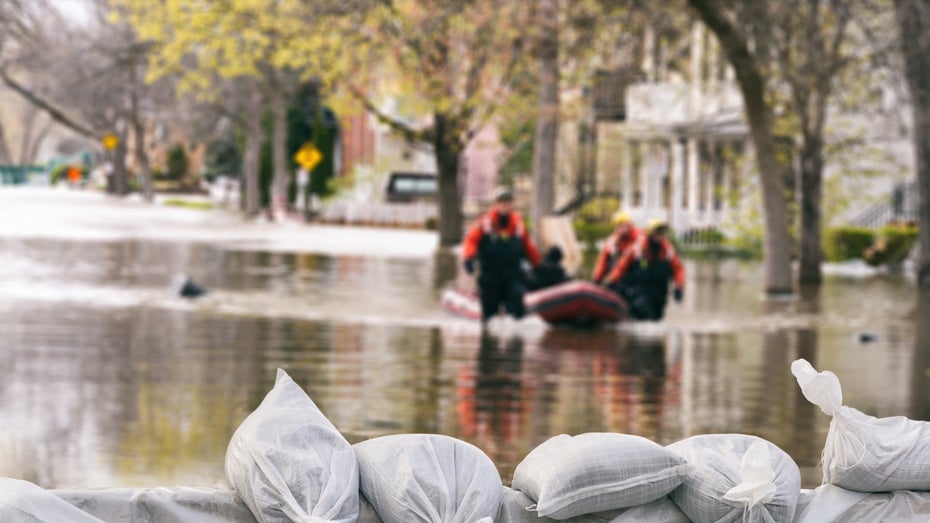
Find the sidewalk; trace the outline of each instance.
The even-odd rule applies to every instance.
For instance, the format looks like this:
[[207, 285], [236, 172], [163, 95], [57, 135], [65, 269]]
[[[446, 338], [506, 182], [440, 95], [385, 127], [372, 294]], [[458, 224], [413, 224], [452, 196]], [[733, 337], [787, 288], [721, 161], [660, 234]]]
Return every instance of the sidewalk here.
[[438, 249], [438, 234], [432, 231], [310, 224], [294, 222], [273, 223], [263, 219], [249, 220], [236, 212], [220, 209], [204, 210], [145, 203], [136, 195], [118, 198], [93, 190], [21, 187], [0, 187], [0, 238], [51, 238], [80, 241], [114, 241], [137, 238], [159, 241], [234, 244], [237, 249], [285, 252], [301, 252], [334, 255], [422, 258], [431, 256]]

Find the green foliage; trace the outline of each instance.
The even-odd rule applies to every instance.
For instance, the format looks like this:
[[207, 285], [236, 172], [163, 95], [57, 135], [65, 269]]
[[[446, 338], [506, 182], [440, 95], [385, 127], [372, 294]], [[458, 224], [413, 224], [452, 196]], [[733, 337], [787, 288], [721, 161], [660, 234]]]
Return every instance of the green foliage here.
[[576, 215], [576, 220], [586, 223], [605, 224], [610, 225], [611, 216], [619, 209], [619, 198], [612, 196], [601, 196], [592, 199], [581, 206]]
[[185, 148], [182, 144], [174, 144], [167, 152], [165, 177], [167, 180], [180, 181], [187, 177], [190, 163], [188, 155]]
[[211, 181], [218, 176], [238, 177], [242, 170], [242, 149], [234, 134], [229, 133], [209, 143], [206, 148], [204, 162], [205, 178]]
[[602, 196], [591, 199], [587, 202], [577, 211], [573, 226], [577, 238], [584, 244], [586, 249], [596, 249], [596, 244], [611, 233], [614, 228], [611, 222], [611, 217], [619, 209], [619, 199], [612, 196]]
[[903, 262], [918, 239], [918, 227], [911, 224], [892, 224], [879, 230], [873, 244], [864, 250], [863, 257], [867, 263], [874, 266], [885, 264], [895, 264]]
[[598, 242], [606, 237], [613, 231], [614, 227], [609, 223], [596, 223], [586, 222], [577, 218], [573, 223], [573, 227], [577, 238], [590, 248]]
[[178, 198], [170, 198], [163, 201], [164, 205], [187, 208], [191, 209], [206, 210], [212, 209], [214, 205], [210, 202], [197, 200], [190, 200]]
[[[69, 164], [62, 164], [55, 167], [50, 174], [50, 181], [51, 185], [54, 185], [60, 181], [67, 181], [67, 170], [73, 165]], [[81, 173], [82, 179], [86, 179], [89, 171], [86, 165], [78, 165], [77, 167]]]
[[858, 227], [833, 227], [825, 230], [823, 237], [823, 245], [824, 257], [826, 261], [834, 262], [862, 258], [864, 253], [873, 243], [876, 232], [870, 229]]

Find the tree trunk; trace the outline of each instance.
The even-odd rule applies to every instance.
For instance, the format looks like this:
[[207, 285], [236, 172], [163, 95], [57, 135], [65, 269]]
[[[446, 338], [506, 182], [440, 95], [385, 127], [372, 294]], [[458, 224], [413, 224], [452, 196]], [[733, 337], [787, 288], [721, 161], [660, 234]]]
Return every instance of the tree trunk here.
[[799, 283], [803, 285], [816, 285], [822, 283], [821, 263], [823, 258], [822, 245], [822, 173], [823, 169], [822, 150], [822, 143], [819, 137], [807, 136], [801, 150], [800, 194], [801, 198], [800, 213]]
[[765, 226], [764, 251], [764, 264], [765, 292], [771, 295], [792, 293], [793, 289], [790, 252], [791, 244], [787, 224], [787, 208], [784, 193], [785, 166], [778, 161], [772, 129], [772, 114], [765, 101], [765, 83], [759, 64], [749, 50], [746, 40], [727, 19], [716, 4], [709, 0], [689, 0], [689, 4], [697, 11], [701, 18], [716, 35], [735, 72], [744, 102], [746, 116], [749, 123], [751, 137], [754, 144], [762, 191]]
[[541, 37], [538, 43], [540, 75], [539, 102], [535, 132], [532, 169], [533, 177], [533, 205], [531, 216], [534, 233], [538, 240], [538, 228], [542, 218], [552, 212], [554, 205], [554, 183], [556, 167], [556, 155], [560, 110], [559, 88], [560, 80], [558, 33], [558, 0], [539, 0], [539, 12]]
[[273, 87], [270, 99], [273, 119], [272, 128], [272, 149], [273, 179], [271, 191], [271, 201], [272, 215], [277, 219], [283, 219], [288, 207], [289, 166], [287, 156], [287, 142], [288, 138], [287, 119], [287, 103], [284, 92], [278, 87]]
[[245, 189], [244, 211], [248, 217], [256, 217], [261, 211], [260, 197], [260, 156], [262, 137], [261, 115], [262, 111], [261, 94], [254, 82], [251, 88], [254, 92], [251, 96], [250, 105], [246, 122], [246, 140], [243, 162], [243, 173]]
[[464, 148], [460, 141], [460, 134], [454, 123], [454, 119], [445, 114], [435, 112], [434, 119], [434, 145], [437, 165], [439, 198], [438, 202], [440, 245], [444, 247], [456, 245], [461, 241], [463, 233], [463, 224], [461, 206], [461, 198], [458, 180], [458, 174], [461, 152]]
[[54, 120], [48, 119], [32, 141], [31, 142], [25, 157], [24, 165], [31, 165], [35, 163], [38, 156], [39, 149], [44, 142], [54, 125]]
[[12, 156], [9, 149], [6, 138], [5, 133], [5, 129], [1, 120], [0, 123], [0, 164], [4, 164], [7, 165], [12, 163]]
[[145, 147], [145, 128], [138, 114], [134, 114], [132, 120], [134, 147], [134, 155], [137, 165], [137, 176], [141, 176], [143, 198], [146, 202], [150, 203], [154, 201], [154, 189], [152, 176], [148, 156]]
[[895, 4], [905, 65], [905, 74], [911, 97], [911, 106], [913, 117], [913, 131], [917, 173], [919, 204], [919, 241], [920, 247], [917, 265], [917, 283], [919, 287], [926, 289], [930, 288], [930, 113], [926, 110], [930, 105], [930, 6], [922, 0], [896, 0]]
[[112, 192], [119, 196], [125, 196], [129, 191], [128, 177], [127, 173], [126, 164], [127, 147], [126, 143], [125, 136], [120, 136], [117, 146], [113, 149]]
[[137, 177], [141, 179], [143, 200], [150, 203], [154, 201], [154, 189], [151, 170], [147, 153], [145, 149], [145, 127], [141, 113], [138, 89], [139, 81], [139, 75], [136, 67], [130, 67], [130, 79], [131, 83], [129, 95], [130, 107], [130, 119], [134, 144], [133, 149], [137, 167]]

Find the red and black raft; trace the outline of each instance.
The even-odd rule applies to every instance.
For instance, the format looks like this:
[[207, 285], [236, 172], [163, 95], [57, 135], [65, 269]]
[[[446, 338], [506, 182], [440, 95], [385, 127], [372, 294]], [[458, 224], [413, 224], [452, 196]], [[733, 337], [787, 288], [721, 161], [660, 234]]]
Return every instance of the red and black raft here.
[[[543, 289], [526, 293], [524, 299], [528, 313], [536, 313], [549, 324], [565, 324], [579, 326], [586, 326], [624, 321], [628, 318], [628, 308], [626, 302], [612, 291], [590, 282], [581, 280], [572, 280], [564, 283]], [[454, 314], [471, 319], [480, 319], [481, 315], [479, 298], [475, 291], [462, 289], [448, 289], [442, 295], [442, 305], [444, 309]]]

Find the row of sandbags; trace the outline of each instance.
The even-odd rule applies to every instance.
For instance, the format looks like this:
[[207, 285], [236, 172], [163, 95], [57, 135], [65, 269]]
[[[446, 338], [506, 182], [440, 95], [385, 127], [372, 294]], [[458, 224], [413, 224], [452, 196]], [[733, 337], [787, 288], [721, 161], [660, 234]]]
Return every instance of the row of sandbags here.
[[[876, 419], [844, 406], [837, 376], [828, 372], [818, 373], [803, 359], [791, 365], [805, 396], [833, 417], [824, 452], [824, 485], [815, 490], [801, 490], [799, 467], [782, 449], [758, 437], [739, 434], [696, 435], [664, 447], [638, 436], [605, 432], [554, 436], [531, 451], [516, 468], [511, 487], [503, 486], [495, 465], [479, 448], [458, 439], [440, 435], [408, 434], [385, 436], [350, 445], [297, 384], [280, 368], [274, 386], [258, 408], [244, 420], [230, 441], [226, 457], [226, 475], [235, 492], [188, 489], [116, 489], [112, 491], [48, 491], [19, 480], [0, 481], [0, 521], [107, 521], [111, 522], [192, 521], [251, 523], [318, 522], [407, 523], [512, 523], [562, 521], [581, 523], [651, 521], [668, 523], [745, 521], [749, 522], [930, 521], [930, 454], [927, 423], [900, 418]], [[69, 509], [78, 511], [82, 517], [63, 517]]]
[[833, 417], [824, 452], [824, 486], [814, 491], [801, 491], [799, 466], [783, 450], [762, 438], [740, 434], [696, 435], [664, 447], [639, 436], [611, 433], [592, 433], [554, 436], [531, 451], [516, 468], [511, 487], [504, 487], [492, 461], [481, 450], [461, 440], [440, 435], [408, 434], [379, 437], [350, 446], [298, 385], [279, 369], [274, 389], [233, 435], [226, 458], [226, 472], [231, 484], [261, 523], [296, 521], [356, 521], [359, 507], [369, 506], [384, 523], [433, 522], [453, 523], [516, 522], [566, 520], [578, 523], [600, 521], [718, 522], [733, 521], [854, 521], [863, 514], [889, 519], [918, 521], [930, 518], [930, 506], [922, 502], [930, 485], [930, 438], [925, 436], [930, 424], [901, 418], [876, 419], [843, 405], [838, 378], [830, 372], [818, 373], [803, 359], [791, 365], [805, 396]]

